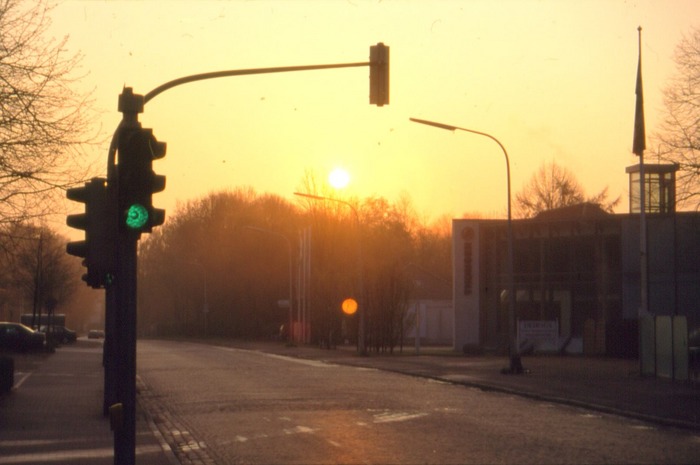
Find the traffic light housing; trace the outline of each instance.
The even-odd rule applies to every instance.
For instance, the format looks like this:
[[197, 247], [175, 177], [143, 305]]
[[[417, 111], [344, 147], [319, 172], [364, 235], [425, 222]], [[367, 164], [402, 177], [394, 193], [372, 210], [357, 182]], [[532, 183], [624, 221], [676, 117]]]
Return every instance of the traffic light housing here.
[[101, 288], [110, 285], [114, 279], [116, 247], [116, 222], [115, 200], [104, 178], [93, 178], [82, 187], [71, 188], [66, 191], [67, 198], [85, 204], [85, 213], [68, 215], [66, 222], [68, 226], [85, 231], [85, 240], [81, 241], [69, 242], [66, 247], [68, 254], [83, 258], [83, 265], [87, 268], [87, 272], [82, 278], [91, 288]]
[[379, 107], [389, 103], [389, 48], [382, 43], [370, 47], [370, 104], [375, 104]]
[[120, 135], [118, 148], [119, 160], [117, 169], [118, 177], [118, 214], [119, 228], [138, 237], [141, 233], [151, 232], [153, 227], [163, 224], [165, 217], [165, 211], [154, 207], [152, 201], [152, 194], [163, 191], [165, 187], [165, 176], [155, 174], [152, 167], [153, 160], [163, 158], [166, 152], [166, 144], [156, 140], [151, 129], [138, 128], [126, 130]]

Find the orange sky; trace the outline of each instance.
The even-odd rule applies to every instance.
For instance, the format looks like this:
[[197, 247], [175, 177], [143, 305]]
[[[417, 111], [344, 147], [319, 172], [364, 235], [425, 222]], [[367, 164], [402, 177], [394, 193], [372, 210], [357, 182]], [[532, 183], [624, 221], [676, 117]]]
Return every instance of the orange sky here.
[[[368, 104], [368, 68], [356, 68], [227, 78], [190, 84], [167, 91], [148, 103], [140, 121], [169, 146], [166, 157], [154, 163], [157, 173], [167, 175], [167, 189], [155, 197], [157, 205], [172, 213], [177, 202], [199, 197], [213, 190], [249, 186], [260, 192], [274, 192], [290, 199], [308, 170], [322, 178], [339, 165], [351, 172], [350, 195], [380, 195], [393, 201], [407, 192], [420, 214], [432, 219], [446, 213], [459, 217], [465, 212], [504, 217], [506, 210], [505, 164], [499, 147], [486, 138], [464, 133], [453, 133], [408, 122], [411, 116], [487, 132], [500, 139], [510, 154], [514, 195], [543, 163], [553, 161], [573, 172], [590, 195], [608, 186], [612, 196], [623, 195], [620, 211], [628, 210], [626, 167], [638, 161], [631, 152], [637, 58], [637, 25], [643, 25], [643, 66], [647, 135], [655, 130], [663, 109], [661, 92], [673, 70], [672, 53], [683, 34], [700, 25], [700, 4], [696, 0], [600, 1], [549, 0], [471, 1], [368, 1], [354, 0], [202, 1], [174, 0], [114, 1], [66, 0], [54, 10], [52, 32], [58, 37], [69, 35], [69, 51], [82, 51], [88, 76], [81, 81], [86, 89], [94, 89], [98, 107], [104, 111], [103, 132], [111, 135], [120, 120], [116, 102], [124, 84], [143, 94], [163, 83], [182, 76], [218, 70], [367, 61], [370, 45], [381, 41], [391, 47], [391, 104], [380, 108]], [[106, 147], [93, 155], [102, 168], [106, 166]]]

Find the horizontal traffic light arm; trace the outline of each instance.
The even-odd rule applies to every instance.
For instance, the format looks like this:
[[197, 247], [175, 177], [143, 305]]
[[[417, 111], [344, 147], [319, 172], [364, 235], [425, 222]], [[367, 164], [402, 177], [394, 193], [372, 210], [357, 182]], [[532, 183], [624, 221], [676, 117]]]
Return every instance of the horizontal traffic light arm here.
[[[118, 138], [122, 130], [127, 126], [138, 125], [136, 114], [143, 112], [145, 104], [163, 92], [179, 85], [204, 80], [226, 77], [261, 74], [343, 68], [368, 66], [372, 68], [370, 79], [375, 82], [379, 82], [373, 75], [381, 74], [388, 81], [388, 47], [382, 43], [370, 47], [370, 61], [334, 64], [297, 66], [262, 68], [220, 71], [198, 74], [179, 78], [160, 85], [144, 95], [134, 94], [131, 88], [125, 87], [119, 99], [119, 111], [124, 114], [124, 118], [116, 130], [111, 142], [108, 155], [108, 180], [116, 178], [114, 169]], [[382, 95], [379, 106], [388, 103], [388, 83], [385, 87], [386, 91]], [[375, 103], [375, 92], [371, 90], [371, 103]], [[371, 81], [370, 88], [377, 88]], [[378, 48], [381, 53], [377, 53]], [[379, 68], [380, 73], [376, 73]]]
[[300, 71], [342, 68], [369, 66], [372, 62], [358, 62], [354, 63], [348, 63], [320, 65], [296, 66], [249, 69], [212, 72], [188, 76], [173, 80], [161, 85], [144, 95], [144, 103], [146, 103], [161, 93], [171, 88], [187, 83], [216, 78], [258, 74], [263, 74]]

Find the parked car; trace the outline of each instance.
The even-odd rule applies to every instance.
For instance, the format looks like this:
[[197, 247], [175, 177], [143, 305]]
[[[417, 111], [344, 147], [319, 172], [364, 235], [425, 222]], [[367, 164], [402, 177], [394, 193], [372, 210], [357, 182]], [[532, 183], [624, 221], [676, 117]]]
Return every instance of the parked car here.
[[9, 322], [0, 322], [0, 349], [5, 350], [19, 352], [24, 352], [34, 350], [40, 350], [44, 348], [46, 339], [44, 334], [19, 323]]
[[88, 333], [88, 338], [91, 339], [101, 339], [105, 337], [104, 331], [103, 330], [91, 329]]
[[39, 331], [45, 334], [47, 341], [52, 341], [58, 344], [63, 344], [76, 342], [77, 338], [76, 332], [67, 328], [63, 326], [56, 326], [50, 327], [42, 326]]

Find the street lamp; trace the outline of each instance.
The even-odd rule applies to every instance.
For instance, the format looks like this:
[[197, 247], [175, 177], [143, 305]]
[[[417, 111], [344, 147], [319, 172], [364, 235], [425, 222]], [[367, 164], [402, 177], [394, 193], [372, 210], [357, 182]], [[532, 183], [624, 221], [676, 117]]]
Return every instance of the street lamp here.
[[293, 297], [293, 283], [292, 250], [291, 242], [288, 237], [281, 233], [263, 228], [245, 225], [244, 228], [264, 233], [277, 236], [281, 238], [286, 242], [288, 250], [289, 290], [289, 298], [288, 302], [289, 314], [288, 341], [291, 345], [292, 341], [293, 311], [292, 307]]
[[365, 313], [366, 311], [364, 295], [363, 272], [363, 264], [362, 243], [360, 235], [361, 224], [359, 214], [356, 208], [350, 203], [337, 198], [326, 197], [309, 194], [294, 192], [294, 195], [319, 201], [333, 201], [348, 206], [353, 212], [355, 216], [358, 233], [358, 256], [359, 298], [358, 312], [359, 316], [358, 329], [358, 352], [362, 355], [366, 355], [365, 328]]
[[414, 118], [410, 118], [410, 121], [436, 127], [442, 129], [448, 130], [453, 132], [459, 130], [487, 137], [497, 143], [502, 150], [505, 157], [507, 181], [507, 214], [508, 258], [507, 268], [508, 276], [508, 297], [509, 329], [510, 345], [509, 349], [510, 361], [510, 367], [508, 372], [515, 374], [520, 374], [524, 372], [517, 344], [517, 339], [515, 309], [516, 300], [514, 274], [514, 250], [512, 220], [511, 181], [509, 157], [505, 148], [501, 142], [493, 136], [483, 132], [431, 121]]

